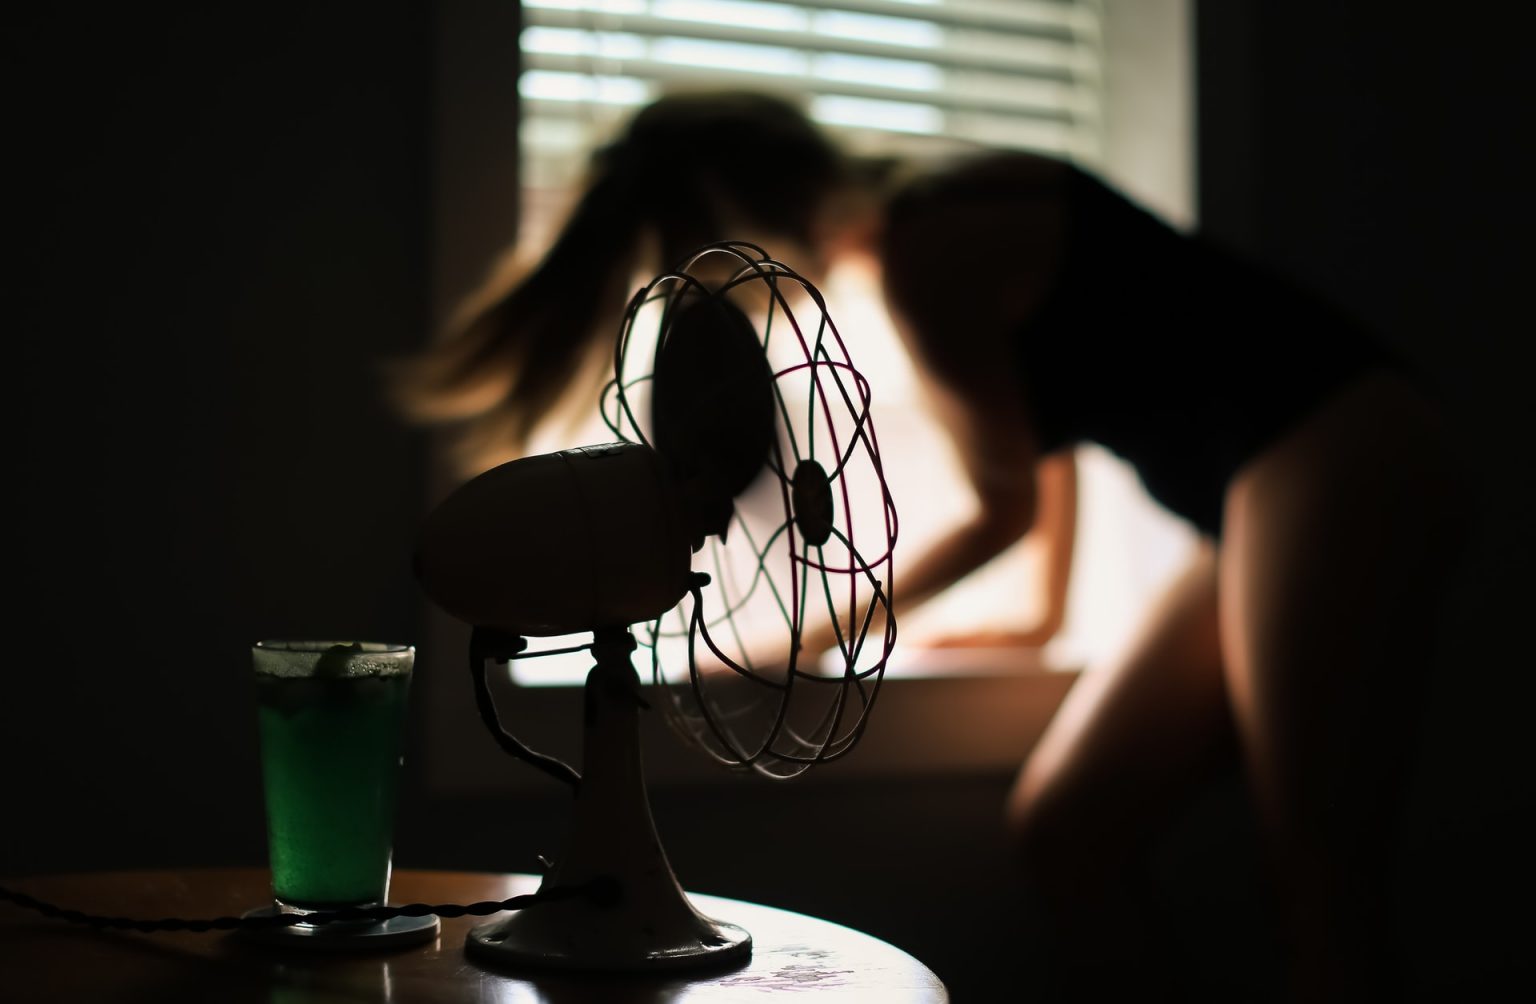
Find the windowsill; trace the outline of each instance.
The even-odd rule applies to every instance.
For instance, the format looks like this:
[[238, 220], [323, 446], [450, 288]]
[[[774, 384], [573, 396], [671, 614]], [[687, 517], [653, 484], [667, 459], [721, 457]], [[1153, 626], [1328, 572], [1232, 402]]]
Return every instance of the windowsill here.
[[[893, 663], [860, 744], [844, 759], [811, 769], [793, 781], [800, 785], [938, 775], [1010, 772], [1020, 765], [1078, 676], [1077, 669], [1048, 663], [1039, 651], [983, 649], [914, 650]], [[428, 704], [427, 775], [434, 793], [447, 797], [471, 797], [548, 789], [550, 779], [504, 755], [477, 722], [467, 678], [461, 673], [451, 675], [452, 690], [437, 686]], [[496, 687], [504, 726], [530, 747], [579, 765], [582, 688], [577, 686]], [[641, 732], [647, 782], [654, 787], [749, 783], [752, 779], [718, 765], [676, 735], [659, 712], [642, 716]]]
[[920, 644], [899, 646], [889, 661], [885, 681], [900, 679], [906, 680], [921, 679], [951, 680], [958, 678], [1009, 676], [1037, 673], [1060, 674], [1076, 674], [1080, 662], [1069, 655], [1070, 650], [1053, 642], [1042, 648], [962, 646], [950, 647], [928, 647]]

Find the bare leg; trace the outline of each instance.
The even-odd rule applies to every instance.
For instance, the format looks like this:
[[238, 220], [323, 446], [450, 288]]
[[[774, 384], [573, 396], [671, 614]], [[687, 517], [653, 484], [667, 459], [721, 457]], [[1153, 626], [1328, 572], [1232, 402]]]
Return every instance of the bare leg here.
[[1395, 825], [1411, 733], [1415, 688], [1425, 654], [1445, 529], [1432, 421], [1426, 408], [1400, 383], [1375, 378], [1346, 393], [1242, 472], [1229, 493], [1221, 565], [1221, 632], [1235, 719], [1281, 889], [1287, 893], [1297, 1000], [1393, 1000], [1390, 901]]
[[1222, 752], [1232, 752], [1232, 729], [1218, 637], [1217, 561], [1208, 547], [1170, 588], [1132, 648], [1116, 665], [1090, 671], [1079, 680], [1022, 768], [1007, 809], [1033, 895], [1045, 910], [1052, 955], [1064, 972], [1061, 998], [1091, 1000], [1125, 990], [1147, 1000], [1147, 974], [1166, 962], [1155, 954], [1155, 927], [1141, 914], [1146, 849], [1174, 807]]

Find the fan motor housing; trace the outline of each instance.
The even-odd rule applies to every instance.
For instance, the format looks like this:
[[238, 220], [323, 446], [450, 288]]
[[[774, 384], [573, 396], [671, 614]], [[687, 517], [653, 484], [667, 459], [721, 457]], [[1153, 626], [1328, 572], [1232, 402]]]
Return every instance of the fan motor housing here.
[[654, 450], [638, 443], [611, 443], [518, 459], [487, 471], [457, 489], [430, 514], [421, 533], [415, 560], [416, 575], [430, 598], [450, 614], [468, 623], [527, 636], [568, 634], [653, 620], [670, 610], [687, 593], [691, 547], [683, 526], [676, 492]]

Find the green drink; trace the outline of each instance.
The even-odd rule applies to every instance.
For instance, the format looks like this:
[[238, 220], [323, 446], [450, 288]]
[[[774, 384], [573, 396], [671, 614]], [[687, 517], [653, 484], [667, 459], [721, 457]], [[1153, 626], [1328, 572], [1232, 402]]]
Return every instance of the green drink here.
[[387, 900], [401, 735], [414, 652], [410, 647], [368, 643], [262, 642], [253, 649], [274, 899], [282, 911], [297, 912], [380, 904]]

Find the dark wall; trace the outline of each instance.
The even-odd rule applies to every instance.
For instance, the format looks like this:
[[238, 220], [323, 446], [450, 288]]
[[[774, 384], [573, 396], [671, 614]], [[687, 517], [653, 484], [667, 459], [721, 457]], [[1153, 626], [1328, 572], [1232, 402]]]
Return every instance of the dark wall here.
[[16, 261], [6, 274], [8, 404], [12, 407], [7, 494], [20, 505], [8, 538], [9, 683], [0, 699], [0, 741], [7, 778], [0, 873], [89, 865], [260, 860], [262, 848], [247, 644], [264, 635], [416, 639], [418, 610], [409, 581], [409, 543], [422, 501], [423, 441], [389, 417], [381, 405], [374, 360], [420, 343], [428, 316], [431, 28], [424, 5], [388, 2], [353, 6], [294, 3], [192, 6], [172, 12], [114, 5], [43, 7], [13, 18], [7, 29], [7, 166], [13, 171], [7, 239]]
[[1465, 553], [1448, 584], [1448, 610], [1440, 625], [1402, 624], [1436, 654], [1420, 695], [1423, 727], [1406, 844], [1401, 849], [1404, 941], [1425, 983], [1451, 995], [1456, 984], [1499, 970], [1507, 929], [1491, 918], [1502, 890], [1523, 864], [1529, 830], [1515, 824], [1532, 799], [1525, 775], [1527, 630], [1531, 600], [1533, 475], [1530, 436], [1535, 429], [1528, 369], [1516, 362], [1530, 329], [1527, 283], [1517, 271], [1530, 261], [1532, 151], [1523, 134], [1533, 93], [1532, 67], [1519, 33], [1495, 20], [1475, 30], [1386, 5], [1225, 0], [1198, 5], [1200, 217], [1207, 231], [1327, 295], [1370, 322], [1425, 369], [1446, 400], [1467, 508]]

